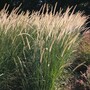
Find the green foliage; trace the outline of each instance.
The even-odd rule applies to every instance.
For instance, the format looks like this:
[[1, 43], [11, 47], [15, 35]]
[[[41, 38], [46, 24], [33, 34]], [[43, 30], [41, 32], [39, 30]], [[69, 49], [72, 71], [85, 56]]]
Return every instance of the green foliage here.
[[70, 58], [74, 50], [75, 45], [78, 38], [79, 32], [82, 28], [81, 28], [84, 24], [87, 18], [80, 13], [73, 14], [73, 13], [69, 14], [70, 9], [66, 9], [68, 10], [65, 13], [61, 14], [61, 12], [56, 15], [51, 14], [53, 13], [48, 14], [46, 13], [45, 15], [43, 14], [40, 15], [38, 11], [38, 13], [32, 13], [29, 17], [29, 13], [28, 12], [25, 14], [16, 15], [15, 11], [13, 11], [8, 17], [8, 14], [3, 10], [2, 12], [1, 10], [0, 27], [0, 75], [0, 90], [15, 90], [13, 89], [22, 90], [54, 90], [55, 88], [55, 81], [59, 75], [61, 75], [65, 66], [68, 65], [68, 61]]

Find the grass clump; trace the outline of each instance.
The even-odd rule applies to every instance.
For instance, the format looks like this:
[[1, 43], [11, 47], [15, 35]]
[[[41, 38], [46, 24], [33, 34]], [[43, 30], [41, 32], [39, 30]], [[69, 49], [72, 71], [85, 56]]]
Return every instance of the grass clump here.
[[79, 32], [86, 21], [86, 16], [82, 15], [83, 14], [79, 12], [75, 14], [73, 14], [73, 11], [70, 15], [70, 9], [67, 9], [65, 13], [61, 14], [61, 12], [55, 15], [51, 14], [53, 13], [39, 14], [39, 12], [33, 13], [29, 16], [29, 15], [28, 11], [26, 14], [22, 13], [19, 15], [16, 14], [15, 9], [8, 17], [8, 14], [3, 9], [0, 13], [0, 61], [0, 90], [54, 90], [55, 88], [55, 82], [56, 78], [62, 74], [63, 70], [66, 65], [68, 65], [68, 61], [74, 51], [74, 48], [79, 35]]

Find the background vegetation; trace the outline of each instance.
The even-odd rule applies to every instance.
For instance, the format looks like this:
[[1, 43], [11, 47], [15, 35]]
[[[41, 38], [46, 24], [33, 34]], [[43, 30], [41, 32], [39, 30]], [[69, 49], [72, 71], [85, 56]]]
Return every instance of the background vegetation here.
[[77, 10], [81, 10], [86, 12], [85, 13], [89, 14], [90, 8], [90, 4], [89, 0], [0, 0], [0, 9], [2, 9], [6, 3], [10, 5], [11, 9], [14, 7], [18, 7], [21, 3], [22, 4], [21, 8], [23, 9], [21, 10], [31, 10], [29, 11], [34, 10], [39, 10], [42, 5], [46, 3], [49, 4], [49, 5], [54, 7], [57, 2], [57, 10], [56, 8], [57, 12], [60, 8], [61, 6], [64, 10], [65, 9], [69, 6], [73, 6], [73, 7], [77, 5]]

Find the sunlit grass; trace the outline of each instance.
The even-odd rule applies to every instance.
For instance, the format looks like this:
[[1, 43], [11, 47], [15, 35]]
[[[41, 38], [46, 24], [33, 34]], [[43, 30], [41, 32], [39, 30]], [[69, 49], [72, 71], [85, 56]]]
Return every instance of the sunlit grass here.
[[[39, 12], [33, 13], [29, 16], [29, 15], [28, 11], [26, 14], [22, 13], [19, 15], [17, 15], [15, 9], [8, 17], [8, 14], [3, 9], [0, 13], [0, 90], [4, 90], [6, 89], [8, 90], [16, 88], [19, 90], [21, 89], [24, 90], [53, 90], [56, 88], [54, 87], [56, 78], [62, 73], [63, 69], [67, 64], [68, 66], [68, 61], [74, 51], [75, 46], [79, 35], [79, 33], [85, 23], [87, 19], [86, 16], [82, 15], [83, 14], [79, 12], [75, 14], [73, 14], [73, 11], [70, 15], [70, 9], [68, 8], [65, 13], [61, 14], [61, 12], [55, 15], [51, 14], [53, 13], [39, 14]], [[19, 83], [18, 85], [16, 84]]]

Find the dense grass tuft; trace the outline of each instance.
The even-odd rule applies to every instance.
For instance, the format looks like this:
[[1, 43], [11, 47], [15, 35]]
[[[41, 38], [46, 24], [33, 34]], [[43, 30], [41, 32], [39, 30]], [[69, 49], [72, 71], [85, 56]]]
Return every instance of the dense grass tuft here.
[[75, 45], [76, 47], [76, 42], [78, 38], [80, 30], [81, 30], [87, 19], [86, 16], [82, 15], [83, 14], [79, 12], [73, 15], [73, 11], [70, 15], [70, 9], [67, 9], [65, 13], [61, 14], [61, 12], [55, 15], [51, 13], [41, 14], [38, 13], [40, 12], [32, 13], [29, 17], [29, 15], [28, 11], [26, 14], [22, 13], [19, 15], [17, 15], [15, 9], [8, 17], [8, 14], [3, 9], [0, 13], [0, 90], [53, 90], [56, 88], [54, 87], [56, 78], [62, 74], [63, 69], [67, 64], [68, 66], [68, 61], [74, 51]]

